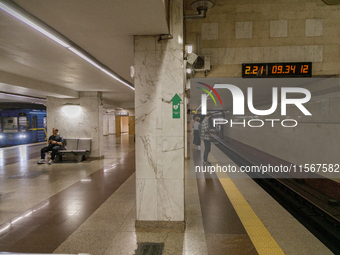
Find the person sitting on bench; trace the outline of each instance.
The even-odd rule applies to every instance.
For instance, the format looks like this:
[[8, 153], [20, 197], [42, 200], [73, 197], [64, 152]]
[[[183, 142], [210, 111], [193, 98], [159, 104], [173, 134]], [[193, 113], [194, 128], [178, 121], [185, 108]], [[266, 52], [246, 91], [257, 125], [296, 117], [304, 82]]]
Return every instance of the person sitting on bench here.
[[41, 160], [37, 162], [39, 163], [37, 164], [44, 164], [45, 162], [45, 153], [49, 151], [52, 151], [51, 156], [51, 160], [47, 163], [51, 165], [59, 149], [62, 147], [63, 143], [63, 139], [58, 133], [58, 129], [54, 128], [53, 127], [52, 133], [53, 131], [53, 135], [50, 136], [48, 140], [48, 146], [41, 149]]

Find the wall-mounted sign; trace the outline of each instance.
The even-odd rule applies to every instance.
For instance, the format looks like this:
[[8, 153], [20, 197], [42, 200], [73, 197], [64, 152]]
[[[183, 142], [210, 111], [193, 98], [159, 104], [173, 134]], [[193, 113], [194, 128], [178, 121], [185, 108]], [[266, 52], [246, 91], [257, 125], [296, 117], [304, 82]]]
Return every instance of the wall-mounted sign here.
[[171, 100], [173, 105], [172, 106], [173, 118], [180, 118], [180, 102], [182, 101], [180, 97], [179, 97], [177, 93], [176, 93]]
[[116, 116], [129, 116], [129, 112], [116, 112]]
[[242, 64], [242, 78], [274, 78], [279, 77], [277, 78], [294, 77], [312, 77], [312, 62], [294, 62], [290, 63], [248, 63]]

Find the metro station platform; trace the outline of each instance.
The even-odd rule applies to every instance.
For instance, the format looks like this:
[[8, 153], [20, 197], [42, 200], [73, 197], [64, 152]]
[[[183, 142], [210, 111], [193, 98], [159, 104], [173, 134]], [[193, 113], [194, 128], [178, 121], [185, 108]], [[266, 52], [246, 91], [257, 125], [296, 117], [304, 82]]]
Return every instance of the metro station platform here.
[[[333, 254], [327, 248], [250, 178], [230, 179], [223, 175], [218, 178], [191, 178], [189, 171], [189, 160], [186, 160], [185, 197], [185, 211], [186, 227], [184, 231], [173, 229], [135, 229], [136, 213], [136, 186], [134, 144], [133, 136], [123, 135], [119, 138], [111, 136], [104, 137], [104, 159], [90, 159], [77, 163], [60, 163], [40, 165], [36, 164], [39, 158], [41, 144], [1, 149], [0, 192], [0, 252], [73, 254], [86, 253], [96, 255], [141, 254], [142, 245], [158, 243], [164, 252], [154, 254], [210, 254], [214, 255], [223, 254]], [[222, 152], [212, 144], [212, 150], [208, 159], [214, 164]], [[198, 161], [201, 157], [202, 151], [196, 150], [191, 152]], [[232, 165], [231, 160], [224, 157]]]

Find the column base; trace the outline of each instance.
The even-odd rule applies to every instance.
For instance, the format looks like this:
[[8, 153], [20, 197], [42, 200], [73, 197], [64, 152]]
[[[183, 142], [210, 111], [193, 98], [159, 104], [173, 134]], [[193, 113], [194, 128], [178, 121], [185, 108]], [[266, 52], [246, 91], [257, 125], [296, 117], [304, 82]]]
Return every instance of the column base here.
[[88, 156], [88, 158], [86, 159], [95, 160], [104, 159], [104, 155], [100, 156], [90, 156], [92, 155]]
[[136, 220], [135, 223], [136, 232], [169, 232], [184, 233], [186, 224], [185, 221], [146, 221]]

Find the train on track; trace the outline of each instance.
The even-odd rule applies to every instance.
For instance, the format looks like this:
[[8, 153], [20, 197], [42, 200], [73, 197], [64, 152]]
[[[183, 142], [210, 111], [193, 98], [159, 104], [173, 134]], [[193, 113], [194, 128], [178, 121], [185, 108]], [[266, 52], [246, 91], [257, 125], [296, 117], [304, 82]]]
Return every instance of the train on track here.
[[12, 146], [17, 145], [34, 143], [46, 141], [46, 129], [47, 125], [46, 110], [32, 109], [5, 109], [0, 112], [0, 147]]

